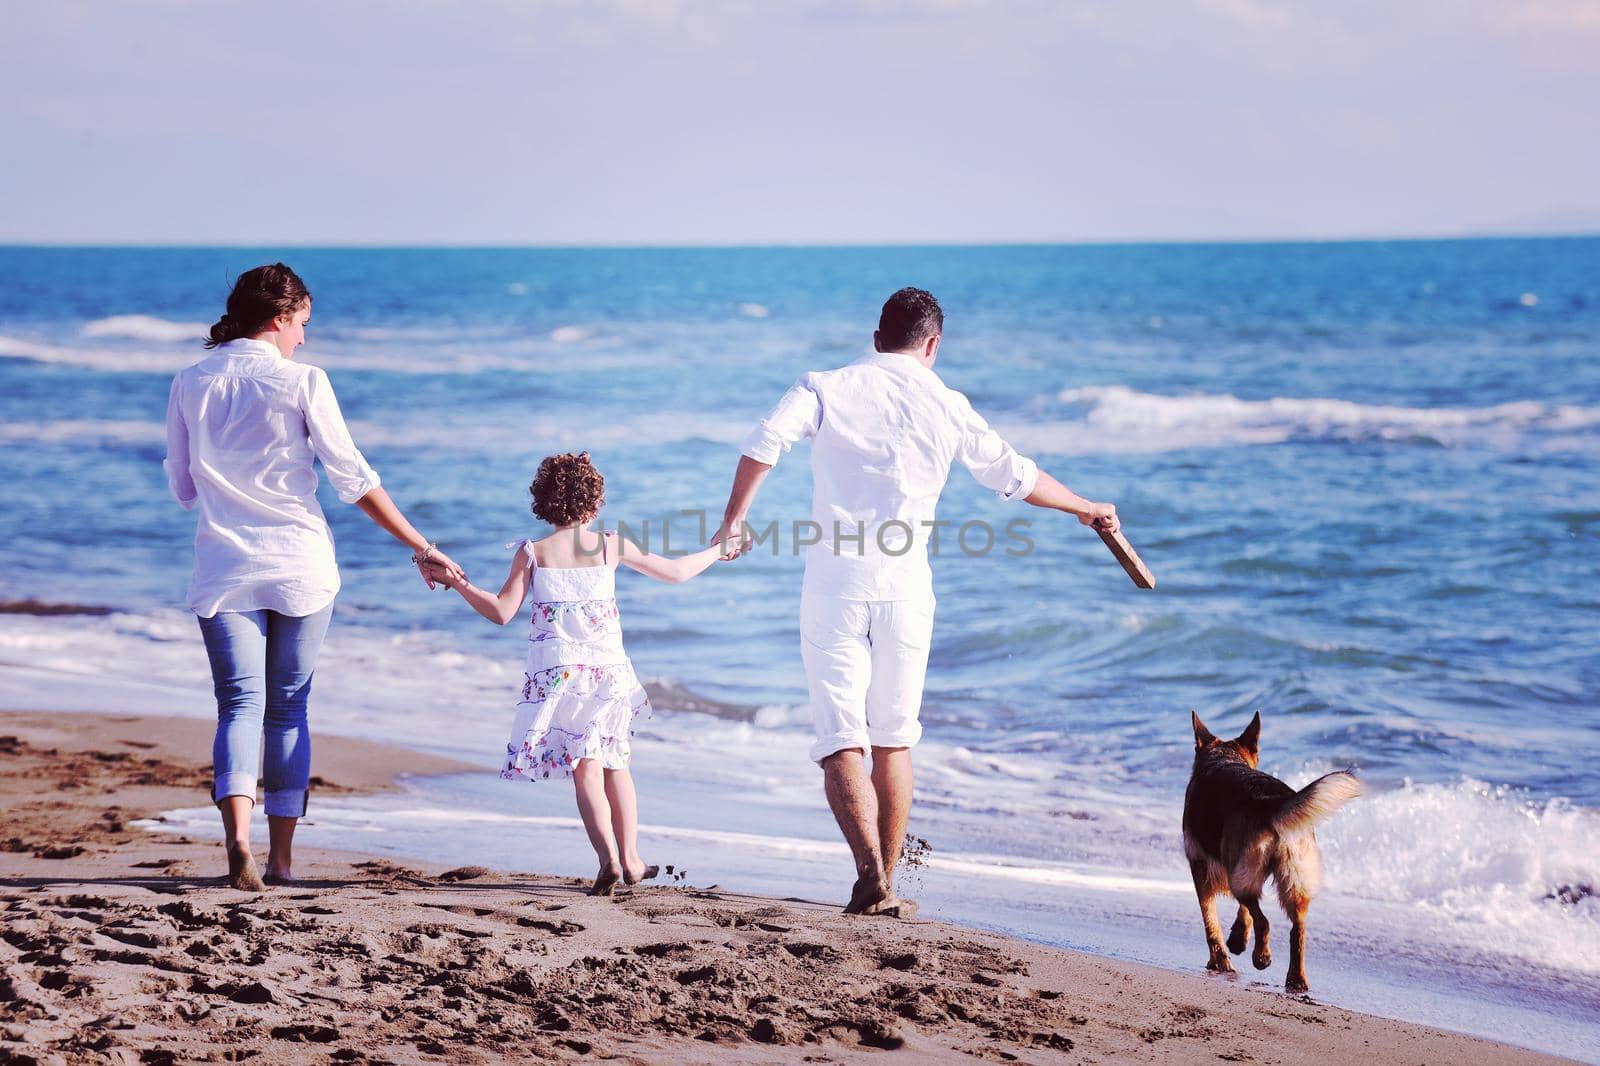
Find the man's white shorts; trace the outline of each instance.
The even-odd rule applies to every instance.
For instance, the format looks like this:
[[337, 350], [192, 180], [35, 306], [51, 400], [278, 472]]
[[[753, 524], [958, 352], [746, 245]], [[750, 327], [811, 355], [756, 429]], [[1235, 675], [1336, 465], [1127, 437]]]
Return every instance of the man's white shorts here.
[[936, 602], [930, 590], [925, 598], [890, 601], [854, 601], [804, 593], [801, 602], [801, 644], [816, 735], [810, 754], [817, 763], [840, 750], [913, 746], [922, 736], [919, 719]]

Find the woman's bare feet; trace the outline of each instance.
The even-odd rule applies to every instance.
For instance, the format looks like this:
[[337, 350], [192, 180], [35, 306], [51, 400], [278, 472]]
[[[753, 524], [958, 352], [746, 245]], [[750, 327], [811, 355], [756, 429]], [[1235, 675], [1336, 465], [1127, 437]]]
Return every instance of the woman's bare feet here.
[[588, 894], [592, 896], [611, 896], [617, 883], [621, 878], [622, 872], [619, 867], [613, 864], [609, 864], [601, 867], [599, 872]]
[[238, 890], [257, 893], [265, 891], [265, 887], [255, 863], [248, 844], [230, 844], [227, 849], [229, 869], [229, 886]]
[[280, 858], [275, 851], [269, 853], [263, 880], [267, 885], [278, 886], [294, 885], [291, 861], [287, 858]]
[[643, 881], [655, 879], [659, 874], [660, 870], [659, 866], [654, 864], [646, 865], [641, 862], [634, 865], [625, 865], [623, 873], [623, 882], [628, 885], [635, 885]]

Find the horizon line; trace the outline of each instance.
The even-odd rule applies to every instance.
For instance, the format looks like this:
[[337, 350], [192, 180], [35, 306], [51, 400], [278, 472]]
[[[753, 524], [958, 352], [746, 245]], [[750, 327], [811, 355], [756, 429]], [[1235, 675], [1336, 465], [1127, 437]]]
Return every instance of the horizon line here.
[[730, 251], [734, 250], [1024, 248], [1248, 245], [1311, 245], [1455, 242], [1511, 240], [1568, 240], [1600, 238], [1600, 228], [1563, 232], [1477, 231], [1437, 234], [1251, 237], [1146, 238], [1078, 240], [1002, 240], [811, 242], [801, 241], [698, 242], [694, 243], [650, 242], [583, 242], [511, 243], [468, 241], [379, 242], [290, 240], [271, 242], [249, 241], [153, 241], [118, 240], [98, 241], [0, 240], [0, 249], [122, 250], [133, 249], [254, 249], [278, 247], [311, 250], [609, 250], [613, 251], [686, 250]]

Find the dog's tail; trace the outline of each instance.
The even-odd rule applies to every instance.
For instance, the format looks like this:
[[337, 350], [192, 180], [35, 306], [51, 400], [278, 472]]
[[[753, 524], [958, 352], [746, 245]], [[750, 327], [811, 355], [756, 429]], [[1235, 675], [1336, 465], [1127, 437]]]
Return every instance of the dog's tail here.
[[1346, 771], [1337, 771], [1322, 776], [1283, 801], [1271, 819], [1274, 828], [1281, 834], [1309, 828], [1332, 814], [1345, 804], [1362, 793], [1362, 786], [1354, 775]]

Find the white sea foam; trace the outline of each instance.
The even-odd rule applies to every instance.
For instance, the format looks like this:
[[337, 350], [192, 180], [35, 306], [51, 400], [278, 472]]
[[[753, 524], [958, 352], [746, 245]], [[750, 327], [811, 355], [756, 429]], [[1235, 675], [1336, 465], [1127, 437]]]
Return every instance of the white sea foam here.
[[210, 326], [196, 322], [175, 322], [151, 316], [135, 314], [113, 316], [88, 322], [79, 330], [83, 336], [93, 338], [107, 338], [165, 342], [193, 342], [206, 338]]
[[1332, 398], [1277, 398], [1255, 401], [1224, 394], [1174, 396], [1146, 393], [1117, 385], [1064, 389], [1055, 398], [1070, 417], [1005, 425], [1004, 429], [1018, 446], [1031, 451], [1061, 454], [1105, 452], [1165, 452], [1200, 447], [1267, 445], [1292, 441], [1393, 442], [1430, 443], [1446, 447], [1535, 448], [1544, 452], [1600, 449], [1600, 408], [1522, 400], [1483, 408], [1424, 408], [1364, 404]]
[[61, 420], [45, 422], [8, 422], [0, 425], [0, 441], [8, 443], [108, 443], [134, 445], [144, 445], [162, 442], [166, 439], [162, 423], [110, 420]]
[[1414, 784], [1357, 800], [1318, 831], [1333, 891], [1340, 895], [1405, 903], [1429, 914], [1476, 949], [1538, 960], [1547, 965], [1600, 974], [1600, 812], [1559, 799], [1536, 803], [1515, 790], [1468, 779], [1452, 784]]
[[199, 358], [199, 352], [181, 350], [149, 351], [123, 347], [105, 348], [77, 348], [20, 339], [0, 335], [0, 358], [24, 359], [47, 363], [76, 366], [88, 369], [128, 372], [174, 372]]
[[351, 424], [352, 435], [361, 446], [425, 447], [470, 451], [523, 449], [531, 453], [559, 446], [594, 448], [634, 445], [658, 445], [702, 441], [724, 445], [737, 444], [750, 429], [746, 422], [711, 415], [674, 412], [645, 412], [613, 420], [582, 421], [558, 416], [534, 416], [511, 423], [483, 422], [468, 425], [437, 423], [413, 425], [360, 421]]
[[[471, 452], [525, 450], [531, 454], [555, 447], [599, 448], [633, 445], [679, 444], [698, 440], [720, 445], [737, 445], [749, 427], [743, 422], [706, 415], [650, 413], [615, 421], [584, 423], [557, 417], [535, 417], [513, 423], [481, 422], [468, 425], [434, 423], [410, 424], [360, 420], [350, 422], [351, 433], [360, 447], [430, 448]], [[120, 420], [73, 419], [69, 420], [10, 422], [0, 425], [0, 440], [9, 443], [86, 443], [146, 445], [165, 441], [163, 423]]]
[[0, 335], [0, 357], [30, 359], [49, 361], [57, 349], [53, 346]]

